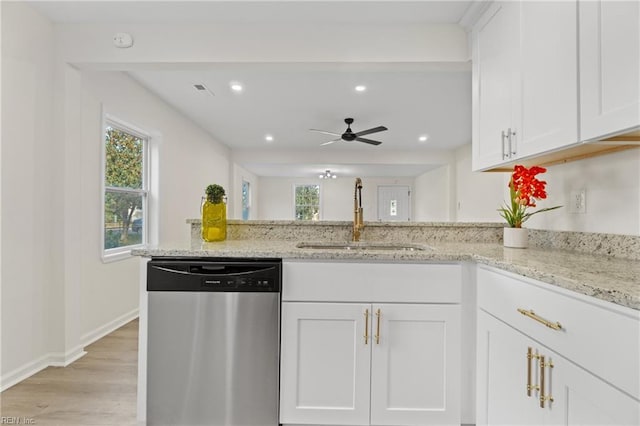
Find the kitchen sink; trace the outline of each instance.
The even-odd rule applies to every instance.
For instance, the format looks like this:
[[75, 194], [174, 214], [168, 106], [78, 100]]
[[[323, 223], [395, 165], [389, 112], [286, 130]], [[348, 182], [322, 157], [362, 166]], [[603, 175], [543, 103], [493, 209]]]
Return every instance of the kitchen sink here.
[[297, 248], [309, 249], [332, 250], [370, 250], [401, 251], [416, 251], [431, 250], [433, 248], [425, 245], [417, 244], [394, 243], [364, 242], [301, 242], [296, 245]]

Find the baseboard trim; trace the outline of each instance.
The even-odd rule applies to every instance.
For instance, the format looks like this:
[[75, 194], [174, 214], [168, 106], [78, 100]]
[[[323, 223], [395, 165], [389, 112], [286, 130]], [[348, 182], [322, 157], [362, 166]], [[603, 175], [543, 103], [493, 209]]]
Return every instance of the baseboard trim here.
[[86, 354], [84, 350], [83, 345], [79, 345], [63, 354], [61, 353], [53, 353], [49, 355], [50, 360], [49, 363], [50, 366], [61, 367], [65, 367], [69, 365]]
[[91, 344], [126, 324], [139, 316], [139, 310], [140, 309], [136, 308], [131, 311], [118, 317], [110, 322], [104, 325], [99, 327], [88, 333], [84, 334], [81, 338], [82, 346], [85, 347]]
[[13, 370], [2, 376], [0, 380], [0, 392], [8, 389], [18, 383], [35, 374], [49, 366], [49, 355], [47, 354], [35, 360]]
[[60, 352], [48, 353], [33, 361], [27, 363], [22, 366], [15, 369], [0, 377], [0, 392], [4, 391], [46, 368], [50, 366], [57, 367], [65, 367], [76, 361], [87, 353], [84, 348], [136, 318], [139, 316], [139, 309], [137, 308], [86, 334], [81, 337], [81, 344], [69, 350], [64, 353]]

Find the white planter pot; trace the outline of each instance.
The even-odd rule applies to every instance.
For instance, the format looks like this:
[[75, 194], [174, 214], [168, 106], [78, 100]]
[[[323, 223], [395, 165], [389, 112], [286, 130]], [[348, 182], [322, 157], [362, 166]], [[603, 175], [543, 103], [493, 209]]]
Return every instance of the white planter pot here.
[[528, 244], [528, 232], [526, 228], [515, 228], [505, 227], [503, 235], [503, 242], [505, 247], [518, 248], [527, 248]]

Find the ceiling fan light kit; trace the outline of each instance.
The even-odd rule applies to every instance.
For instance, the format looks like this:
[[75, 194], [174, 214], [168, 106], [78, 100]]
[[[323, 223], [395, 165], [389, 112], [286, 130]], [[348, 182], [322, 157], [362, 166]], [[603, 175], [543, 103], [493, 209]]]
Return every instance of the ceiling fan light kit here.
[[321, 144], [322, 145], [326, 145], [341, 141], [351, 142], [356, 141], [378, 146], [383, 142], [361, 137], [370, 134], [388, 130], [386, 126], [380, 126], [357, 132], [353, 132], [350, 126], [354, 122], [354, 118], [345, 118], [344, 122], [348, 125], [346, 131], [342, 134], [334, 133], [322, 130], [314, 129], [309, 130], [333, 136], [338, 136], [338, 138]]

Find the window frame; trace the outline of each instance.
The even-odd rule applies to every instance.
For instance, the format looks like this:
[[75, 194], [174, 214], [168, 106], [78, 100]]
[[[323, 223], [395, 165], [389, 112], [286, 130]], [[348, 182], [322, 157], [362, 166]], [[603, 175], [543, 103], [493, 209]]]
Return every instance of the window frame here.
[[298, 206], [296, 202], [296, 191], [297, 187], [301, 187], [318, 186], [318, 221], [322, 219], [322, 185], [319, 183], [294, 183], [293, 186], [293, 213], [292, 211], [294, 221], [299, 221], [304, 222], [309, 221], [313, 222], [313, 219], [305, 220], [307, 219], [298, 219], [296, 213]]
[[[149, 174], [150, 152], [150, 145], [152, 138], [150, 133], [132, 124], [109, 114], [104, 114], [103, 119], [101, 137], [101, 195], [100, 248], [102, 261], [106, 263], [131, 258], [131, 251], [135, 249], [147, 247], [149, 239], [149, 201], [150, 183]], [[106, 135], [107, 127], [111, 127], [140, 139], [143, 141], [142, 156], [142, 184], [140, 189], [130, 188], [114, 187], [106, 185]], [[106, 249], [105, 246], [105, 204], [107, 191], [115, 193], [140, 195], [142, 198], [142, 234], [140, 243]]]

